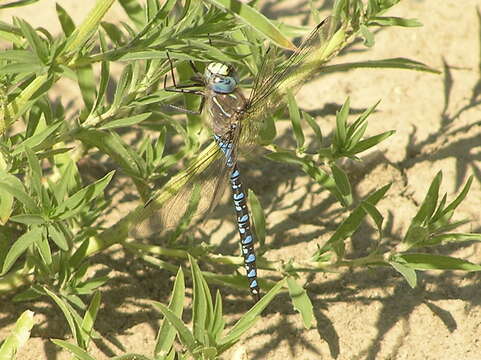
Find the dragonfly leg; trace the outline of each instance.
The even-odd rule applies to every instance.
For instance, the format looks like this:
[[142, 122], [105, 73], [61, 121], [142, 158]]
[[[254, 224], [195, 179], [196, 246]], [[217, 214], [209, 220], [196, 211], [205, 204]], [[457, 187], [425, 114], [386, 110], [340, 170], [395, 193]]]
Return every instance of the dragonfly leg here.
[[194, 72], [197, 76], [201, 76], [201, 74], [195, 65], [195, 63], [194, 62], [190, 60], [189, 63]]
[[200, 87], [204, 85], [202, 84], [195, 83], [187, 84], [176, 84], [175, 80], [173, 80], [174, 84], [174, 86], [170, 86], [170, 87], [166, 86], [167, 78], [167, 74], [164, 79], [164, 90], [168, 92], [187, 93], [203, 96], [204, 94], [203, 92], [199, 90], [190, 89], [188, 88], [195, 87]]
[[164, 78], [164, 90], [169, 92], [188, 93], [194, 94], [197, 95], [203, 95], [203, 92], [199, 90], [190, 89], [188, 88], [196, 87], [200, 87], [204, 86], [204, 84], [200, 82], [196, 82], [187, 84], [177, 84], [175, 77], [172, 59], [171, 58], [168, 52], [166, 53], [170, 66], [170, 70], [173, 83], [173, 86], [169, 87], [166, 85], [167, 81], [167, 74]]

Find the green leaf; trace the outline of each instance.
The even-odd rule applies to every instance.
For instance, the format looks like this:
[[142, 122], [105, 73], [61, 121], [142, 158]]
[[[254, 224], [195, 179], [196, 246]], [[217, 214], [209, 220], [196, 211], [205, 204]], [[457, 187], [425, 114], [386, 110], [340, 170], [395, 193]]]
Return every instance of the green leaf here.
[[63, 31], [64, 33], [67, 37], [71, 35], [75, 29], [75, 24], [70, 16], [62, 6], [57, 3], [56, 4], [56, 9], [57, 15]]
[[313, 306], [309, 298], [305, 289], [297, 283], [295, 279], [290, 275], [287, 279], [287, 284], [289, 289], [289, 293], [293, 303], [294, 309], [300, 313], [302, 317], [304, 325], [306, 329], [310, 329], [312, 327], [314, 319]]
[[403, 247], [403, 252], [413, 247], [420, 247], [424, 245], [429, 239], [429, 231], [426, 226], [412, 223], [407, 231], [404, 240], [403, 238], [403, 243], [408, 245]]
[[[463, 189], [453, 202], [452, 202], [441, 212], [440, 217], [441, 218], [445, 216], [447, 214], [455, 210], [463, 200], [464, 200], [468, 193], [474, 178], [472, 175], [468, 178], [468, 180]], [[432, 218], [434, 219], [432, 220], [438, 220], [436, 219]]]
[[443, 234], [430, 237], [430, 239], [426, 241], [425, 245], [436, 245], [444, 243], [452, 242], [475, 241], [481, 241], [481, 234], [473, 233], [450, 233], [448, 234]]
[[203, 0], [230, 12], [231, 12], [241, 20], [278, 45], [284, 48], [292, 50], [296, 49], [295, 45], [281, 33], [271, 21], [262, 14], [252, 7], [237, 0]]
[[4, 121], [0, 121], [0, 134], [3, 134], [10, 124], [11, 124], [15, 121], [22, 115], [34, 104], [34, 100], [44, 94], [53, 85], [53, 78], [46, 74], [42, 74], [36, 76], [8, 105], [0, 107], [0, 120], [2, 117]]
[[[174, 342], [176, 334], [176, 330], [169, 321], [164, 320], [158, 333], [154, 353], [155, 357], [163, 358], [168, 355]], [[185, 284], [184, 275], [181, 267], [180, 266], [175, 280], [170, 302], [168, 307], [176, 317], [180, 318], [182, 317], [183, 307], [185, 299]]]
[[80, 295], [91, 294], [93, 291], [102, 286], [107, 282], [109, 281], [109, 277], [107, 276], [102, 276], [100, 277], [96, 277], [83, 282], [76, 287], [76, 292]]
[[24, 184], [16, 177], [0, 169], [0, 190], [9, 194], [14, 197], [24, 205], [28, 212], [33, 213], [39, 213], [40, 211], [35, 202], [25, 191]]
[[52, 342], [58, 346], [59, 346], [69, 351], [76, 356], [76, 359], [81, 360], [94, 360], [96, 359], [91, 356], [84, 350], [80, 347], [76, 345], [66, 341], [58, 339], [51, 339]]
[[394, 129], [393, 131], [387, 131], [381, 134], [370, 137], [367, 139], [359, 141], [358, 143], [348, 150], [348, 153], [354, 155], [362, 152], [377, 145], [378, 144], [395, 133]]
[[63, 313], [66, 319], [71, 331], [74, 338], [77, 342], [77, 343], [82, 340], [79, 337], [79, 329], [80, 331], [79, 323], [76, 322], [76, 315], [71, 309], [65, 301], [56, 294], [48, 289], [47, 287], [41, 287], [46, 294], [51, 297], [53, 301], [57, 304]]
[[2, 66], [0, 69], [0, 75], [24, 74], [38, 74], [42, 73], [46, 68], [42, 65], [37, 63], [12, 63]]
[[107, 123], [99, 128], [99, 130], [112, 129], [114, 128], [127, 127], [135, 125], [147, 119], [151, 116], [152, 112], [146, 112], [148, 113], [144, 113], [132, 116], [114, 120]]
[[5, 339], [0, 347], [0, 360], [12, 360], [16, 358], [16, 354], [19, 349], [26, 343], [30, 336], [30, 332], [35, 323], [34, 322], [34, 312], [26, 309], [20, 316], [16, 322], [15, 326], [10, 335]]
[[190, 255], [189, 258], [191, 265], [193, 281], [193, 304], [192, 308], [193, 314], [193, 330], [195, 339], [201, 343], [206, 337], [206, 331], [210, 325], [209, 323], [212, 318], [212, 314], [213, 312], [211, 295], [208, 289], [206, 290], [203, 285], [203, 280], [201, 271], [196, 262]]
[[439, 171], [431, 183], [427, 193], [417, 213], [413, 219], [412, 222], [413, 225], [419, 225], [427, 222], [435, 211], [438, 199], [440, 185], [442, 180], [442, 173], [443, 172]]
[[333, 65], [324, 66], [322, 70], [323, 73], [329, 73], [334, 72], [347, 71], [358, 68], [387, 68], [402, 69], [419, 71], [433, 73], [438, 74], [442, 73], [439, 70], [432, 68], [420, 62], [405, 58], [390, 58], [392, 59], [373, 60], [367, 61], [346, 63]]
[[411, 288], [415, 288], [417, 283], [417, 276], [415, 270], [407, 266], [403, 263], [395, 262], [396, 261], [392, 261], [388, 263], [405, 278], [408, 283], [411, 287]]
[[123, 8], [124, 9], [126, 14], [139, 30], [143, 27], [145, 23], [144, 10], [140, 4], [137, 0], [119, 0], [120, 4]]
[[179, 338], [181, 342], [188, 350], [191, 353], [195, 350], [195, 339], [193, 335], [187, 327], [183, 323], [181, 319], [177, 316], [171, 310], [160, 303], [154, 302], [154, 304], [163, 314], [167, 321], [169, 321], [176, 330], [178, 334]]
[[249, 188], [248, 193], [249, 209], [251, 210], [252, 216], [255, 232], [260, 247], [264, 247], [265, 243], [266, 229], [265, 225], [266, 223], [264, 213], [261, 205], [257, 197], [253, 191]]
[[214, 308], [212, 326], [210, 330], [211, 333], [213, 337], [217, 342], [220, 337], [225, 327], [225, 322], [222, 316], [223, 316], [222, 299], [219, 290], [217, 290], [216, 294], [216, 298]]
[[368, 202], [363, 202], [361, 205], [363, 208], [375, 223], [377, 227], [379, 234], [380, 238], [382, 238], [382, 229], [383, 217], [376, 207]]
[[[364, 209], [363, 204], [368, 203], [374, 205], [378, 203], [384, 196], [387, 191], [390, 187], [390, 184], [388, 184], [379, 189], [362, 201], [360, 205], [354, 209], [351, 213], [337, 228], [335, 232], [321, 249], [321, 252], [327, 247], [342, 241], [347, 238], [351, 236], [357, 229], [360, 225], [362, 221], [367, 213]], [[315, 253], [318, 255], [320, 252]]]
[[69, 158], [65, 164], [60, 165], [60, 170], [61, 176], [56, 185], [52, 186], [57, 203], [63, 202], [65, 198], [68, 193], [69, 188], [73, 188], [76, 184], [75, 180], [78, 175], [78, 170], [76, 166], [75, 162], [70, 159]]
[[408, 19], [396, 17], [371, 17], [368, 22], [368, 26], [376, 25], [381, 26], [392, 26], [413, 27], [420, 27], [424, 25], [416, 19]]
[[[118, 46], [122, 46], [123, 42], [124, 35], [118, 26], [118, 24], [115, 24], [104, 21], [102, 21], [101, 24], [102, 27], [105, 31], [107, 35], [114, 44]], [[126, 55], [129, 54], [128, 52]]]
[[299, 165], [307, 165], [306, 160], [297, 156], [294, 152], [290, 151], [277, 151], [279, 152], [275, 152], [264, 155], [264, 157], [273, 161], [284, 163], [287, 163]]
[[378, 100], [376, 103], [364, 111], [352, 124], [349, 129], [348, 136], [349, 137], [353, 136], [353, 135], [364, 123], [367, 119], [373, 112], [382, 100]]
[[43, 190], [41, 182], [42, 172], [38, 159], [33, 151], [29, 148], [25, 146], [25, 151], [27, 158], [30, 170], [31, 176], [30, 175], [31, 184], [38, 198], [43, 199]]
[[95, 32], [96, 32], [101, 20], [103, 17], [113, 4], [116, 0], [97, 0], [95, 6], [88, 14], [78, 28], [69, 36], [67, 44], [65, 49], [65, 53], [78, 53], [79, 51]]
[[93, 326], [99, 310], [101, 301], [101, 291], [96, 291], [84, 316], [81, 327], [89, 337], [86, 339], [90, 339], [90, 335], [91, 335], [94, 330]]
[[8, 8], [19, 7], [29, 5], [39, 1], [40, 0], [15, 0], [17, 1], [12, 1], [8, 3], [0, 5], [0, 9], [4, 9]]
[[65, 236], [63, 232], [57, 229], [56, 224], [48, 224], [47, 227], [48, 235], [49, 237], [61, 250], [66, 251], [69, 249], [68, 244], [65, 238]]
[[0, 53], [0, 60], [9, 60], [15, 62], [15, 64], [21, 63], [22, 64], [35, 64], [36, 66], [40, 66], [42, 65], [38, 63], [38, 58], [31, 51], [25, 50], [13, 49], [15, 50], [2, 50]]
[[3, 263], [2, 271], [0, 275], [2, 276], [6, 274], [14, 264], [19, 257], [35, 242], [41, 240], [42, 236], [42, 231], [40, 227], [32, 227], [32, 229], [28, 231], [17, 239], [10, 248], [7, 254]]
[[309, 114], [305, 112], [303, 112], [303, 119], [306, 120], [306, 121], [313, 130], [314, 131], [316, 140], [319, 141], [320, 145], [323, 141], [323, 138], [321, 129], [314, 118]]
[[[93, 105], [91, 113], [94, 113], [98, 108], [104, 101], [104, 99], [109, 81], [110, 75], [110, 69], [108, 61], [101, 61], [101, 66], [99, 86], [97, 94], [94, 105]], [[104, 36], [102, 32], [99, 32], [100, 47], [102, 51], [107, 51], [108, 47]]]
[[43, 224], [45, 223], [45, 219], [40, 215], [36, 214], [20, 214], [11, 217], [10, 220], [15, 222], [20, 223], [27, 225], [38, 225]]
[[44, 63], [46, 62], [48, 55], [48, 50], [46, 45], [44, 41], [39, 36], [29, 23], [21, 19], [15, 19], [14, 21], [20, 28], [23, 34], [30, 46], [37, 55], [40, 60]]
[[352, 201], [352, 196], [351, 187], [348, 176], [347, 175], [344, 171], [333, 163], [332, 163], [330, 167], [335, 181], [338, 188], [343, 196], [344, 197], [350, 199], [349, 203], [353, 202]]
[[333, 145], [339, 150], [343, 149], [346, 140], [347, 126], [346, 127], [347, 122], [347, 118], [349, 114], [350, 100], [347, 96], [346, 100], [341, 109], [336, 115], [336, 125], [335, 136]]
[[101, 297], [100, 291], [96, 291], [84, 316], [81, 326], [83, 330], [88, 335], [86, 338], [86, 346], [88, 346], [89, 341], [94, 331], [94, 324], [100, 307], [100, 303]]
[[[45, 231], [42, 231], [42, 235], [38, 241], [35, 241], [36, 248], [37, 248], [44, 264], [50, 266], [52, 263], [52, 253], [48, 241], [46, 237]], [[44, 227], [43, 230], [45, 229]]]
[[124, 69], [118, 82], [112, 105], [112, 108], [115, 109], [119, 108], [127, 93], [132, 79], [133, 73], [133, 68], [131, 64], [128, 64]]
[[28, 138], [16, 146], [15, 150], [12, 153], [12, 155], [16, 155], [20, 153], [24, 152], [26, 147], [36, 150], [43, 142], [47, 140], [51, 140], [53, 134], [64, 122], [59, 121], [56, 123], [54, 123], [48, 126], [43, 130], [36, 134]]
[[45, 295], [44, 294], [43, 292], [39, 292], [35, 287], [31, 287], [15, 295], [12, 299], [13, 302], [24, 302], [36, 300]]
[[134, 177], [141, 177], [142, 171], [144, 164], [141, 158], [129, 147], [128, 147], [118, 135], [112, 132], [107, 133], [102, 131], [92, 130], [81, 130], [75, 133], [75, 137], [85, 143], [97, 147], [102, 152], [108, 154], [121, 168], [125, 173]]
[[71, 196], [57, 207], [51, 217], [57, 217], [60, 219], [65, 219], [73, 216], [81, 210], [82, 206], [86, 205], [103, 193], [104, 189], [109, 183], [111, 179], [115, 172], [111, 171], [101, 179], [92, 184], [89, 185], [78, 191], [73, 195]]
[[413, 269], [418, 270], [453, 270], [476, 271], [481, 271], [481, 265], [474, 264], [468, 261], [462, 259], [446, 256], [429, 254], [419, 253], [412, 253], [408, 254], [404, 254], [395, 256], [405, 261], [405, 265]]
[[374, 36], [370, 31], [365, 25], [361, 24], [360, 27], [360, 32], [362, 36], [364, 39], [364, 45], [368, 47], [370, 47], [374, 46]]
[[299, 109], [296, 102], [294, 97], [290, 91], [288, 94], [288, 106], [289, 114], [297, 144], [297, 149], [302, 149], [304, 145], [305, 139], [301, 125], [300, 121], [301, 121]]
[[96, 80], [93, 72], [93, 68], [91, 64], [75, 68], [78, 83], [80, 90], [80, 92], [86, 108], [88, 110], [92, 109], [95, 101], [96, 95]]
[[[12, 194], [5, 189], [4, 189], [0, 187], [0, 226], [2, 226], [6, 224], [9, 219], [13, 209], [14, 198]], [[1, 174], [0, 175], [0, 182], [2, 181]]]
[[262, 312], [273, 299], [281, 290], [284, 285], [285, 287], [285, 280], [281, 280], [266, 294], [249, 310], [242, 316], [224, 337], [219, 340], [218, 344], [221, 349], [220, 353], [231, 346], [240, 339], [241, 336], [252, 327], [259, 318], [259, 316]]

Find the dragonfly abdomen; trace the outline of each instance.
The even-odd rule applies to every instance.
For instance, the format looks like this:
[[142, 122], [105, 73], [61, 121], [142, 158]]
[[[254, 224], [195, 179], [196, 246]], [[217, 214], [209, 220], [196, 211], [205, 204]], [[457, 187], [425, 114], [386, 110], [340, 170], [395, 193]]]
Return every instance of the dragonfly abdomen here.
[[246, 271], [250, 290], [257, 301], [261, 295], [257, 281], [257, 276], [256, 257], [254, 249], [254, 240], [250, 225], [250, 218], [247, 203], [247, 199], [240, 178], [240, 173], [236, 164], [235, 164], [232, 171], [230, 179], [232, 192], [232, 196], [237, 220], [239, 233], [241, 242], [242, 252], [244, 259], [244, 264]]

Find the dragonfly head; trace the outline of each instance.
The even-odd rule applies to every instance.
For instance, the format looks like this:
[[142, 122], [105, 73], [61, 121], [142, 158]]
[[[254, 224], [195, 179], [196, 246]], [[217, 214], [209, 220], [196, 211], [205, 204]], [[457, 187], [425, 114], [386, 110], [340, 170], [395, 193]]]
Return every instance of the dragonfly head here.
[[205, 69], [204, 75], [206, 79], [207, 84], [212, 87], [213, 90], [218, 93], [223, 93], [225, 94], [233, 92], [235, 90], [238, 81], [235, 75], [233, 67], [220, 63], [210, 63]]

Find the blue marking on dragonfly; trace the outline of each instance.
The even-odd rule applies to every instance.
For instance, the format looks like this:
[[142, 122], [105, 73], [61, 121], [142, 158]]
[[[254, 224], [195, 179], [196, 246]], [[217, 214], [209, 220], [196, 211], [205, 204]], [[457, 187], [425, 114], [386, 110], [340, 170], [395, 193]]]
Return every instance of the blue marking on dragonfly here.
[[[203, 73], [197, 70], [194, 63], [189, 62], [195, 73], [190, 84], [176, 84], [172, 60], [167, 52], [174, 87], [166, 87], [167, 74], [164, 80], [165, 91], [194, 94], [202, 97], [198, 114], [202, 113], [212, 131], [219, 150], [214, 159], [205, 159], [211, 162], [205, 169], [195, 176], [164, 204], [161, 210], [152, 208], [152, 213], [156, 211], [160, 215], [151, 217], [151, 222], [158, 221], [165, 227], [169, 227], [181, 218], [194, 189], [193, 182], [201, 185], [201, 200], [206, 199], [205, 204], [198, 207], [196, 214], [201, 216], [212, 210], [220, 199], [228, 179], [231, 186], [233, 203], [236, 215], [242, 253], [250, 290], [256, 301], [260, 298], [260, 290], [257, 279], [256, 256], [254, 250], [254, 236], [252, 232], [246, 194], [243, 188], [237, 163], [237, 156], [241, 145], [250, 145], [255, 144], [265, 119], [281, 105], [287, 92], [297, 90], [306, 80], [310, 80], [318, 72], [320, 67], [328, 59], [322, 59], [318, 64], [311, 54], [316, 54], [337, 29], [333, 18], [328, 18], [319, 24], [302, 44], [283, 62], [279, 63], [279, 57], [270, 53], [270, 47], [266, 52], [257, 75], [253, 82], [249, 98], [245, 97], [238, 85], [239, 81], [233, 68], [228, 65], [216, 62], [208, 64]], [[154, 196], [146, 203], [145, 208], [153, 205]], [[172, 107], [192, 113], [194, 111]]]

